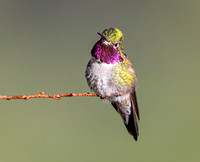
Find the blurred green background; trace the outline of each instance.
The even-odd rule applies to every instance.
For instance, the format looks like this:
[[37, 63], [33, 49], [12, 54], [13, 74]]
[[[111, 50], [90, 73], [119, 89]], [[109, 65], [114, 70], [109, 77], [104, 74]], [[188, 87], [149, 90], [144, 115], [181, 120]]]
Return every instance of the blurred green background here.
[[94, 44], [100, 38], [95, 32], [100, 32], [109, 27], [118, 27], [125, 35], [125, 51], [133, 63], [136, 70], [139, 81], [137, 92], [141, 116], [139, 141], [135, 142], [127, 132], [121, 119], [109, 103], [105, 103], [98, 98], [85, 97], [73, 98], [63, 98], [59, 101], [51, 99], [43, 99], [0, 101], [0, 162], [64, 162], [68, 161], [73, 162], [131, 161], [144, 162], [149, 161], [170, 162], [168, 161], [195, 162], [200, 160], [200, 79], [200, 49], [200, 9], [199, 11], [200, 1], [196, 0], [143, 0], [121, 1], [117, 0], [85, 1], [60, 0], [54, 1], [34, 0], [0, 0], [0, 95], [14, 95], [35, 94], [43, 91], [47, 94], [54, 94], [76, 92], [90, 92], [84, 76], [85, 69], [90, 57], [90, 51]]

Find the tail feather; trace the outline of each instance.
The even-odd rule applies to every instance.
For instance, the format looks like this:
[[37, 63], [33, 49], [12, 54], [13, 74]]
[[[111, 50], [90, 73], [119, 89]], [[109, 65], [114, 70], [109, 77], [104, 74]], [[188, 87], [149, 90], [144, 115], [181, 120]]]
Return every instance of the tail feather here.
[[[112, 105], [119, 114], [120, 114], [124, 121], [124, 123], [128, 131], [133, 137], [136, 141], [137, 141], [139, 133], [138, 128], [138, 122], [137, 117], [138, 119], [140, 118], [139, 114], [139, 110], [138, 106], [137, 101], [135, 90], [131, 93], [130, 98], [131, 104], [130, 113], [128, 114], [126, 114], [119, 109], [117, 105], [119, 105], [115, 102], [110, 103], [112, 104]], [[128, 119], [127, 121], [125, 120]]]

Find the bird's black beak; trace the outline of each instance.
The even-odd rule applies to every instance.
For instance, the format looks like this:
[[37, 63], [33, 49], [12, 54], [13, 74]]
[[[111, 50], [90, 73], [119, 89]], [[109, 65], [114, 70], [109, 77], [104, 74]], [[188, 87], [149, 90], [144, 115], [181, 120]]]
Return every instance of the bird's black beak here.
[[107, 38], [102, 34], [98, 32], [97, 31], [98, 36], [99, 34], [103, 40], [107, 40]]

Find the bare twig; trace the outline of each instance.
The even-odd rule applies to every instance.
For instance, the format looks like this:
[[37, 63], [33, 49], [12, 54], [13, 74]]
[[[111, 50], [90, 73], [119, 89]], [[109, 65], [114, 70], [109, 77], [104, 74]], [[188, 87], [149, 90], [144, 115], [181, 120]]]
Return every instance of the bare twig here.
[[[45, 93], [44, 92], [40, 92], [39, 94], [34, 95], [30, 95], [14, 96], [0, 96], [0, 100], [4, 100], [19, 99], [23, 99], [27, 100], [33, 98], [50, 98], [54, 99], [59, 100], [63, 97], [71, 97], [86, 96], [95, 97], [108, 98], [105, 96], [100, 96], [96, 94], [84, 93], [73, 93], [65, 94], [49, 95], [45, 95]], [[117, 94], [120, 95], [122, 94]]]

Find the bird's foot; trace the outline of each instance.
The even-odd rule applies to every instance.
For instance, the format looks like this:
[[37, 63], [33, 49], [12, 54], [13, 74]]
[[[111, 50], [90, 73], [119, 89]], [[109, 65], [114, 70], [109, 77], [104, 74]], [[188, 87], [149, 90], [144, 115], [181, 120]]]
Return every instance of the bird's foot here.
[[114, 97], [117, 97], [122, 96], [122, 93], [117, 93], [119, 94], [115, 94]]
[[106, 99], [107, 97], [108, 96], [100, 95], [99, 94], [100, 99]]
[[102, 95], [99, 95], [100, 99], [104, 99]]

